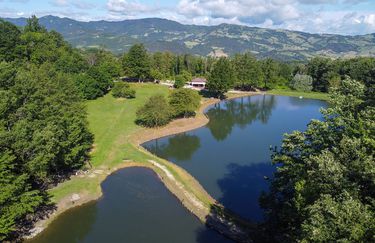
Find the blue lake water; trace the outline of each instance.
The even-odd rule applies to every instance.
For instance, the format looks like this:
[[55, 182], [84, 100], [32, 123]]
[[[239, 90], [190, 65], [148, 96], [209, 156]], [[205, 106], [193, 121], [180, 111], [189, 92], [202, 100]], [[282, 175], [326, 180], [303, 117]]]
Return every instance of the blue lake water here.
[[128, 168], [116, 172], [110, 176], [102, 183], [103, 195], [101, 199], [67, 211], [58, 217], [47, 229], [27, 243], [72, 243], [76, 242], [99, 243], [110, 242], [116, 243], [120, 242], [129, 243], [163, 243], [172, 242], [191, 243], [195, 242], [200, 243], [214, 242], [223, 243], [232, 242], [216, 232], [208, 228], [183, 207], [180, 203], [165, 187], [153, 171], [143, 168]]
[[326, 106], [326, 102], [317, 100], [280, 96], [260, 95], [234, 99], [221, 102], [207, 109], [206, 114], [210, 120], [206, 126], [196, 130], [154, 140], [143, 144], [146, 149], [159, 156], [175, 163], [185, 169], [196, 178], [209, 193], [227, 208], [252, 221], [258, 222], [262, 220], [262, 212], [258, 204], [259, 193], [268, 189], [268, 182], [264, 177], [271, 177], [276, 167], [271, 164], [270, 157], [271, 153], [270, 146], [280, 146], [284, 133], [289, 133], [295, 130], [304, 130], [312, 118], [321, 119], [320, 108]]

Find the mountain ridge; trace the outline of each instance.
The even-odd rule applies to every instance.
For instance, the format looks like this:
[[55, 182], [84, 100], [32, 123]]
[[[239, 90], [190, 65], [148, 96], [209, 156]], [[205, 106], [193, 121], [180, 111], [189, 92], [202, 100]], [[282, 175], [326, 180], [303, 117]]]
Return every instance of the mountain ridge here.
[[[236, 53], [251, 52], [260, 59], [269, 57], [287, 61], [303, 61], [315, 56], [325, 56], [335, 58], [361, 56], [375, 56], [375, 33], [355, 36], [343, 35], [310, 33], [280, 29], [270, 29], [230, 24], [222, 24], [213, 26], [197, 25], [186, 25], [172, 20], [157, 18], [134, 19], [118, 21], [110, 21], [102, 20], [85, 22], [49, 15], [40, 18], [40, 23], [50, 30], [55, 30], [59, 32], [75, 47], [103, 47], [117, 53], [127, 52], [131, 45], [141, 42], [151, 51], [169, 51], [182, 54], [186, 53], [204, 56], [228, 56]], [[25, 26], [27, 18], [3, 18], [19, 26]]]

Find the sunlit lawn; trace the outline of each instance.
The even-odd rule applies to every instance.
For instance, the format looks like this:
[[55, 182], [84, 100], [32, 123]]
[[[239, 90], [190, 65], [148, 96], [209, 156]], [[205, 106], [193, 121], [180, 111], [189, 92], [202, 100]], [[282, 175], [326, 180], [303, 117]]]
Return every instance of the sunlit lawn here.
[[[110, 94], [96, 100], [87, 102], [88, 121], [90, 130], [94, 135], [94, 148], [92, 153], [90, 162], [95, 169], [106, 169], [111, 168], [119, 164], [125, 159], [137, 160], [137, 162], [143, 162], [148, 156], [137, 149], [129, 143], [129, 136], [141, 128], [135, 124], [136, 110], [145, 103], [150, 96], [157, 94], [162, 94], [167, 95], [169, 91], [166, 86], [151, 84], [132, 84], [136, 90], [136, 99], [116, 99]], [[99, 181], [98, 177], [91, 178], [87, 177], [81, 178], [77, 178], [67, 181], [54, 188], [50, 191], [52, 196], [52, 200], [56, 202], [68, 195], [84, 191], [85, 193], [94, 194], [100, 193]]]
[[305, 92], [289, 90], [278, 89], [274, 89], [266, 92], [269, 94], [280, 95], [287, 96], [291, 96], [298, 97], [302, 96], [303, 98], [307, 98], [324, 100], [328, 100], [329, 98], [329, 94], [325, 93], [315, 92]]

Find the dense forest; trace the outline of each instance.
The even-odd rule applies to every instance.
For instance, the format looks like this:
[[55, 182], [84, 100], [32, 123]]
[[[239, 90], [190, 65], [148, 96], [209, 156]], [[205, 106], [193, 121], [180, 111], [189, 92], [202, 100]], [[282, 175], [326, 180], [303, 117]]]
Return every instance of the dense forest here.
[[[133, 45], [128, 52], [118, 56], [102, 49], [73, 49], [56, 31], [48, 31], [40, 25], [36, 17], [31, 17], [23, 29], [0, 19], [0, 240], [13, 239], [35, 220], [41, 212], [50, 206], [47, 190], [66, 178], [76, 170], [89, 165], [89, 154], [93, 141], [93, 136], [88, 129], [84, 100], [96, 99], [111, 91], [115, 97], [136, 98], [136, 90], [132, 90], [129, 85], [120, 81], [119, 77], [126, 77], [136, 81], [173, 80], [177, 89], [194, 77], [204, 77], [208, 79], [207, 88], [216, 96], [224, 97], [225, 92], [233, 88], [244, 90], [292, 89], [300, 91], [333, 92], [332, 107], [324, 111], [324, 121], [313, 121], [306, 132], [297, 132], [286, 137], [281, 148], [274, 151], [273, 161], [281, 165], [273, 180], [270, 193], [262, 197], [262, 203], [269, 220], [267, 228], [275, 241], [333, 241], [337, 239], [345, 239], [351, 241], [374, 241], [375, 182], [374, 163], [374, 109], [375, 59], [364, 57], [349, 59], [332, 59], [317, 57], [306, 63], [289, 63], [268, 59], [257, 60], [252, 54], [238, 54], [228, 58], [217, 58], [175, 54], [168, 52], [149, 53], [142, 44]], [[176, 89], [169, 97], [155, 96], [137, 112], [137, 123], [148, 126], [159, 126], [168, 123], [172, 118], [193, 116], [200, 103], [200, 96], [190, 90]]]

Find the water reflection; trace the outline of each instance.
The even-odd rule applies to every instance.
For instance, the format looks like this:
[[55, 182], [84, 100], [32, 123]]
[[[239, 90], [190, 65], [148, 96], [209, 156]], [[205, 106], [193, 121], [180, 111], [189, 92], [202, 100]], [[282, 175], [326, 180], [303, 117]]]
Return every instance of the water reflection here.
[[275, 96], [267, 96], [263, 95], [265, 96], [255, 98], [250, 96], [228, 101], [214, 105], [210, 110], [206, 113], [210, 120], [207, 126], [209, 128], [212, 135], [216, 140], [220, 141], [225, 140], [232, 131], [233, 127], [236, 125], [243, 129], [254, 121], [259, 119], [263, 125], [267, 123], [272, 113], [272, 111], [276, 105], [276, 101]]
[[[165, 156], [169, 156], [175, 159], [182, 161], [190, 160], [195, 151], [200, 148], [200, 141], [199, 137], [194, 135], [190, 135], [186, 133], [182, 133], [168, 138], [168, 143], [164, 143], [160, 144], [158, 143], [158, 139], [154, 140], [154, 143], [148, 146], [149, 151], [151, 151], [156, 154], [158, 154], [163, 157]], [[184, 145], [184, 149], [179, 149], [182, 143]]]
[[240, 165], [232, 163], [227, 166], [228, 170], [224, 177], [218, 180], [218, 184], [222, 192], [222, 196], [217, 200], [223, 205], [238, 213], [249, 220], [258, 221], [262, 220], [263, 216], [260, 206], [254, 195], [259, 195], [263, 191], [267, 191], [268, 187], [268, 181], [264, 178], [271, 177], [273, 172], [271, 163], [269, 162], [251, 165]]

